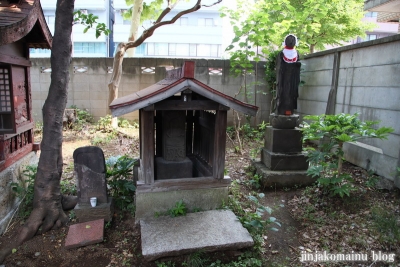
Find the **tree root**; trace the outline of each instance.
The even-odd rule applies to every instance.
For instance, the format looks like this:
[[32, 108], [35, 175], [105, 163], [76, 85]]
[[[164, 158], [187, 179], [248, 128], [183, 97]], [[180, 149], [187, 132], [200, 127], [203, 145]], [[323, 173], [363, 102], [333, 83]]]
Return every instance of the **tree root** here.
[[[37, 234], [41, 234], [50, 230], [59, 228], [66, 224], [69, 220], [68, 216], [65, 213], [60, 206], [64, 207], [64, 205], [55, 205], [51, 207], [44, 205], [42, 207], [38, 207], [34, 209], [24, 225], [19, 228], [11, 238], [10, 237], [11, 242], [6, 244], [2, 244], [0, 248], [0, 265], [6, 257], [12, 253], [13, 249], [17, 249], [21, 244], [30, 239]], [[74, 200], [73, 196], [72, 198], [67, 197], [62, 201], [66, 203], [66, 207], [70, 207]]]

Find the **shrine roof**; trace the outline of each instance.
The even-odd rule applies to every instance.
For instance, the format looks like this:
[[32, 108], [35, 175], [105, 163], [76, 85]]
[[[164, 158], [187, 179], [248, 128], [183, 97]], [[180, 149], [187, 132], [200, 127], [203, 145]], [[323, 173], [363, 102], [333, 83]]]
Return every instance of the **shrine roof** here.
[[146, 107], [154, 104], [172, 96], [187, 89], [225, 106], [234, 109], [247, 115], [255, 116], [259, 107], [245, 103], [222, 93], [195, 79], [194, 74], [195, 62], [191, 61], [185, 61], [183, 67], [169, 71], [168, 70], [166, 78], [144, 89], [126, 96], [124, 96], [114, 100], [109, 106], [114, 117], [115, 116], [120, 116]]
[[50, 49], [52, 44], [52, 36], [44, 17], [40, 2], [39, 0], [22, 0], [18, 1], [14, 0], [5, 0], [0, 2], [0, 46], [3, 45], [15, 42], [25, 37], [27, 43], [30, 48], [45, 48]]

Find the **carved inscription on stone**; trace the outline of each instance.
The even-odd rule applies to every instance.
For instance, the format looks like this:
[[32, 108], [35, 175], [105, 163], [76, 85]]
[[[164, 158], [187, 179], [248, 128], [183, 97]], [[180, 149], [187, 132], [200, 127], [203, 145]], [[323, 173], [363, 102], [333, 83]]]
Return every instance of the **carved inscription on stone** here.
[[185, 118], [186, 116], [185, 111], [163, 111], [163, 159], [170, 161], [180, 161], [184, 160], [186, 156], [186, 152], [185, 125]]

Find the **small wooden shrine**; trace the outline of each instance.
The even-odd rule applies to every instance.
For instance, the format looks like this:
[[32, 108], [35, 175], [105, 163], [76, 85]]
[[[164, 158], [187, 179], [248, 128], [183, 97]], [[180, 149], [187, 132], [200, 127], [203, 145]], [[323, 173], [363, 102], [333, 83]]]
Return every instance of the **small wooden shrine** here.
[[32, 116], [32, 104], [30, 80], [30, 73], [29, 48], [43, 48], [50, 49], [52, 42], [52, 36], [47, 26], [39, 0], [5, 0], [0, 2], [0, 172], [33, 150], [33, 130], [34, 124]]
[[[230, 182], [230, 177], [224, 176], [227, 115], [227, 111], [232, 108], [247, 115], [255, 116], [258, 108], [240, 101], [211, 88], [194, 78], [195, 68], [195, 62], [186, 60], [182, 68], [167, 71], [167, 77], [163, 80], [138, 92], [114, 100], [110, 105], [113, 116], [119, 116], [139, 109], [140, 141], [140, 166], [138, 170], [136, 201], [141, 193], [146, 193], [226, 187]], [[137, 211], [140, 215], [140, 209], [137, 202]], [[193, 195], [192, 191], [189, 195]]]
[[133, 94], [114, 100], [110, 106], [113, 116], [119, 116], [139, 109], [140, 139], [140, 171], [138, 184], [145, 184], [150, 185], [160, 180], [179, 178], [210, 177], [217, 179], [224, 178], [225, 145], [226, 139], [227, 111], [231, 107], [247, 115], [255, 115], [258, 108], [235, 99], [209, 87], [194, 78], [194, 62], [186, 61], [183, 67], [167, 72], [167, 78], [147, 88]]

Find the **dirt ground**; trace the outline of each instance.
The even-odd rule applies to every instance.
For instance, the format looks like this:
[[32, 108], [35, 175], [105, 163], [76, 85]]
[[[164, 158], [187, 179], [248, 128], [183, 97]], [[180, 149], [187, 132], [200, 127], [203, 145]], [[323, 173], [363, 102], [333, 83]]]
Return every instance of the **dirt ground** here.
[[[263, 235], [262, 247], [263, 251], [262, 257], [266, 260], [266, 266], [276, 267], [285, 266], [400, 266], [400, 241], [390, 242], [382, 241], [377, 233], [366, 224], [371, 224], [369, 211], [373, 205], [381, 204], [398, 216], [397, 225], [400, 229], [400, 195], [398, 190], [380, 190], [369, 188], [362, 194], [357, 194], [350, 200], [328, 199], [314, 188], [288, 188], [264, 191], [265, 195], [261, 204], [273, 208], [272, 215], [282, 224], [278, 231], [266, 231]], [[161, 260], [157, 263], [144, 261], [141, 252], [140, 228], [135, 225], [132, 214], [116, 210], [113, 222], [105, 227], [105, 238], [103, 243], [72, 249], [65, 249], [64, 244], [69, 226], [36, 236], [22, 245], [2, 263], [5, 267], [22, 266], [37, 267], [47, 266], [74, 267], [141, 266], [145, 267], [162, 266], [188, 266], [183, 263], [188, 259], [186, 255]], [[376, 250], [396, 253], [398, 258], [392, 263], [331, 263], [327, 264], [301, 263], [299, 259], [303, 251], [309, 252], [326, 250], [339, 252], [343, 249], [347, 252]], [[108, 133], [94, 132], [88, 128], [81, 131], [65, 131], [63, 147], [64, 169], [63, 179], [73, 181], [73, 151], [80, 146], [93, 145], [95, 140], [107, 140]], [[248, 182], [251, 177], [247, 172], [247, 168], [250, 164], [250, 150], [255, 147], [247, 146], [243, 155], [236, 154], [228, 140], [226, 159], [226, 166], [231, 178], [237, 180], [244, 195], [262, 192], [251, 187]], [[133, 130], [120, 133], [107, 142], [95, 143], [102, 148], [106, 157], [128, 154], [133, 157], [138, 157], [139, 148], [137, 132]], [[219, 259], [226, 263], [238, 258], [244, 251], [227, 251], [207, 254], [211, 261]], [[16, 217], [7, 232], [0, 239], [0, 245], [6, 244], [12, 235], [24, 221]], [[364, 176], [366, 171], [346, 163], [347, 170], [355, 175]], [[176, 264], [160, 265], [162, 261]], [[69, 224], [77, 223], [73, 218]], [[359, 236], [361, 240], [352, 240]]]

